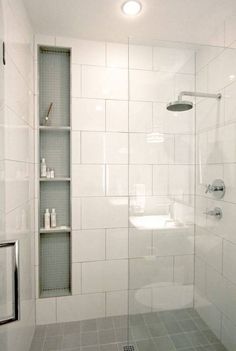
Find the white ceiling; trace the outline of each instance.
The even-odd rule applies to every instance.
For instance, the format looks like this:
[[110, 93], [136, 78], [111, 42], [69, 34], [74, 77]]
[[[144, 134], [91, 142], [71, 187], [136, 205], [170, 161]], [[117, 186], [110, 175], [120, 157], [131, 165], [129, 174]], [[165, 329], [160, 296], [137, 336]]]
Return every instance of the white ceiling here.
[[127, 40], [127, 36], [131, 36], [149, 41], [158, 40], [167, 40], [200, 43], [207, 43], [216, 44], [210, 40], [214, 37], [218, 38], [217, 32], [224, 21], [226, 17], [236, 13], [236, 0], [141, 0], [143, 6], [143, 10], [141, 14], [135, 18], [131, 18], [124, 16], [121, 12], [120, 7], [124, 0], [24, 0], [36, 33], [44, 34], [77, 37], [89, 39], [115, 41], [121, 42]]

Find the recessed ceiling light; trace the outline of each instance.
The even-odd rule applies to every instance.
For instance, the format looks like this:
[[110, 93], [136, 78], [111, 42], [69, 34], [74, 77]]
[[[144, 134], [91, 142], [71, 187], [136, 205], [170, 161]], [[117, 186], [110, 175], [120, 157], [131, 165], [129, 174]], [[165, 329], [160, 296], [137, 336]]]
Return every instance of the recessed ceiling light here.
[[132, 16], [138, 15], [141, 12], [142, 6], [140, 2], [135, 0], [127, 0], [122, 6], [122, 10], [125, 15]]

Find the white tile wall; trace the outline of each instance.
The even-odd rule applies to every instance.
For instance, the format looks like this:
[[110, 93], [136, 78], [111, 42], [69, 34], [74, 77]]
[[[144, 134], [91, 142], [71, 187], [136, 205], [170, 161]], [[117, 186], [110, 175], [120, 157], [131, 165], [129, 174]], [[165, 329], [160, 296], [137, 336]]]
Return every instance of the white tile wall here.
[[72, 187], [73, 194], [75, 197], [84, 196], [105, 196], [105, 166], [101, 165], [73, 165], [72, 170], [72, 180], [73, 178]]
[[106, 47], [107, 53], [107, 66], [110, 67], [128, 68], [128, 45], [124, 44], [112, 43], [107, 43]]
[[[0, 349], [7, 351], [28, 351], [34, 334], [35, 326], [35, 267], [34, 242], [35, 234], [34, 211], [34, 200], [35, 196], [34, 189], [35, 172], [34, 137], [34, 75], [33, 68], [34, 56], [33, 33], [29, 19], [22, 0], [16, 2], [10, 1], [2, 1], [0, 7], [1, 16], [0, 35], [1, 43], [5, 41], [6, 53], [6, 66], [1, 63], [0, 72], [0, 140], [1, 197], [0, 202], [0, 241], [19, 240], [20, 285], [19, 289], [20, 303], [20, 320], [16, 322], [1, 327], [1, 336]], [[1, 318], [7, 317], [6, 306], [12, 299], [11, 293], [7, 281], [11, 278], [11, 274], [8, 270], [6, 264], [4, 257], [5, 252], [1, 252]], [[10, 316], [12, 312], [11, 306], [8, 310]], [[4, 291], [9, 294], [4, 297]]]
[[82, 229], [103, 228], [127, 227], [128, 219], [128, 199], [125, 197], [96, 197], [92, 198], [82, 198]]
[[72, 118], [73, 130], [81, 130], [90, 131], [88, 130], [97, 131], [105, 131], [105, 102], [102, 100], [90, 99], [86, 99], [72, 98]]
[[128, 94], [128, 74], [127, 70], [123, 69], [113, 68], [103, 68], [92, 66], [82, 66], [82, 96], [84, 97], [93, 98], [110, 99], [127, 100]]
[[[197, 175], [196, 180], [197, 200], [197, 222], [195, 246], [196, 250], [195, 267], [195, 305], [201, 316], [214, 332], [221, 340], [228, 350], [232, 351], [235, 347], [235, 293], [236, 289], [235, 270], [235, 258], [236, 250], [234, 234], [235, 230], [235, 193], [234, 189], [235, 171], [235, 120], [234, 116], [235, 74], [235, 50], [228, 48], [206, 48], [197, 52], [197, 89], [204, 87], [209, 92], [221, 92], [223, 97], [220, 101], [201, 100], [197, 102], [196, 111], [197, 139], [197, 161], [199, 165], [196, 169]], [[210, 184], [216, 178], [222, 178], [226, 184], [226, 195], [221, 201], [214, 200], [211, 194], [205, 195], [206, 184]], [[231, 18], [225, 22], [225, 42], [228, 47], [233, 41], [233, 23]], [[218, 221], [202, 214], [206, 209], [211, 211], [215, 206], [223, 209], [223, 219]]]
[[[108, 291], [127, 290], [128, 286], [128, 260], [110, 260], [108, 261], [102, 261], [83, 263], [82, 266], [82, 292], [86, 294], [87, 293], [91, 293]], [[116, 274], [113, 273], [116, 272]]]
[[127, 196], [128, 194], [128, 165], [107, 165], [106, 168], [106, 194], [109, 196]]
[[77, 262], [96, 261], [105, 259], [105, 230], [99, 229], [95, 230], [88, 230], [74, 231], [72, 241], [73, 239], [72, 252], [72, 258], [73, 262]]
[[[165, 103], [175, 97], [178, 89], [191, 89], [193, 84], [193, 51], [164, 48], [154, 48], [146, 46], [86, 41], [67, 38], [56, 38], [57, 46], [70, 47], [72, 55], [72, 260], [72, 296], [56, 298], [56, 312], [52, 305], [48, 322], [62, 322], [122, 314], [126, 314], [129, 300], [129, 313], [149, 312], [153, 310], [175, 308], [192, 306], [193, 298], [192, 284], [193, 276], [193, 250], [192, 217], [192, 202], [189, 197], [193, 192], [193, 141], [194, 114], [190, 112], [183, 116], [166, 113]], [[42, 324], [44, 316], [40, 311], [40, 304], [37, 323]], [[128, 285], [128, 267], [130, 271], [130, 282]]]
[[106, 129], [107, 131], [116, 132], [128, 132], [128, 102], [126, 101], [106, 100]]
[[107, 229], [106, 232], [106, 258], [109, 259], [119, 259], [128, 258], [128, 232], [129, 234], [128, 228], [117, 228], [113, 229]]
[[153, 110], [152, 103], [150, 102], [137, 102], [131, 101], [129, 104], [129, 131], [132, 132], [152, 132], [153, 122], [153, 116], [152, 112]]
[[62, 323], [60, 322], [65, 322], [83, 320], [103, 317], [105, 314], [105, 293], [98, 293], [96, 294], [78, 295], [67, 297], [61, 297], [57, 298], [57, 307], [56, 311], [57, 317], [57, 322]]
[[105, 142], [104, 133], [94, 132], [82, 132], [81, 135], [81, 159], [82, 163], [92, 163], [90, 164], [99, 163], [104, 163], [105, 159]]
[[153, 64], [153, 50], [151, 47], [138, 45], [130, 45], [129, 48], [129, 66], [132, 70], [133, 69], [152, 70]]

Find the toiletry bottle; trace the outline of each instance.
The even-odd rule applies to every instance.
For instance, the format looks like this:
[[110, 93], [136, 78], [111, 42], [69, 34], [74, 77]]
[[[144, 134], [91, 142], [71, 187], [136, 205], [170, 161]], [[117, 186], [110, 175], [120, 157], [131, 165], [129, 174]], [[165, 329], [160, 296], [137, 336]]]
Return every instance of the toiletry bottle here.
[[44, 228], [46, 229], [50, 229], [50, 214], [49, 209], [46, 209], [44, 215]]
[[50, 174], [50, 178], [55, 178], [55, 170], [52, 168], [51, 167]]
[[42, 178], [46, 177], [47, 173], [46, 175], [46, 170], [47, 170], [45, 158], [42, 158], [41, 163], [41, 173], [40, 171], [41, 175]]
[[46, 170], [46, 178], [51, 178], [51, 175], [50, 168], [47, 167]]
[[56, 220], [58, 219], [55, 217], [57, 217], [56, 213], [55, 208], [52, 208], [51, 217], [51, 227], [54, 228], [57, 226]]

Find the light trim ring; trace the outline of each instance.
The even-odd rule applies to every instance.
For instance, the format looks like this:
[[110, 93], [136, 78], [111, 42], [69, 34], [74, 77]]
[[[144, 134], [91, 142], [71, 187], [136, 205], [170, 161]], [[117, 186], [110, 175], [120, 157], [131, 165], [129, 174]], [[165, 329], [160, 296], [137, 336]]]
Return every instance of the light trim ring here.
[[128, 16], [134, 16], [138, 15], [141, 11], [142, 9], [142, 5], [139, 1], [135, 0], [129, 0], [125, 2], [124, 2], [121, 8], [123, 13]]

